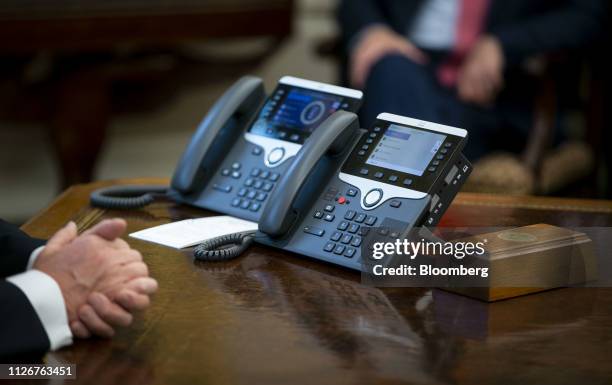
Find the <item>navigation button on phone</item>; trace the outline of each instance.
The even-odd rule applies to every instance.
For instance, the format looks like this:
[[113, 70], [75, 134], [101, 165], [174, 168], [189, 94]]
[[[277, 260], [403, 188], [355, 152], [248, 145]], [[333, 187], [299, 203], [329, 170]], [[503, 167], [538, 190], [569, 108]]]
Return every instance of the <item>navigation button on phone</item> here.
[[276, 164], [282, 160], [285, 154], [285, 149], [281, 147], [277, 147], [272, 150], [269, 154], [267, 159], [270, 164]]
[[364, 206], [367, 207], [372, 207], [374, 206], [382, 200], [383, 194], [382, 190], [378, 189], [373, 189], [366, 193], [366, 194], [363, 200]]

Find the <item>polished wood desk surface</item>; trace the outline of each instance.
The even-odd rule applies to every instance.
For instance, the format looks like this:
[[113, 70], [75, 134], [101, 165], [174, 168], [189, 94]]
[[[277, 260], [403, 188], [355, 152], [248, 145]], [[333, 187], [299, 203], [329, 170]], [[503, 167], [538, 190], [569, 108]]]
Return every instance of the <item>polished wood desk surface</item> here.
[[[47, 361], [77, 363], [77, 383], [98, 384], [371, 384], [612, 384], [612, 289], [579, 288], [561, 289], [490, 304], [441, 291], [428, 289], [378, 289], [359, 285], [359, 274], [339, 267], [253, 245], [243, 257], [227, 263], [194, 263], [191, 254], [128, 238], [130, 245], [141, 251], [153, 275], [161, 285], [150, 309], [138, 317], [132, 328], [120, 331], [114, 339], [77, 341], [73, 346], [47, 355]], [[562, 226], [612, 226], [612, 202], [460, 194], [445, 216], [442, 225], [489, 226], [519, 226], [542, 222]], [[71, 187], [47, 209], [23, 226], [29, 234], [46, 238], [72, 218], [82, 231], [105, 217], [125, 216], [131, 232], [175, 220], [206, 215], [210, 213], [168, 202], [158, 202], [144, 209], [125, 212], [96, 210], [88, 206], [88, 193], [109, 182]], [[139, 179], [117, 183], [168, 183], [164, 180]]]

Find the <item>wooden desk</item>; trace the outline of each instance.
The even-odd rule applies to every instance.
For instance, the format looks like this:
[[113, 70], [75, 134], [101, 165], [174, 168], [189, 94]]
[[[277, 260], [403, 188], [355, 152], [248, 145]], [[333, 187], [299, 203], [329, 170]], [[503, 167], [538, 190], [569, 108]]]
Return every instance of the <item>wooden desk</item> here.
[[[315, 261], [254, 245], [245, 256], [227, 263], [194, 263], [189, 254], [128, 238], [131, 245], [141, 251], [160, 287], [150, 310], [138, 317], [131, 329], [120, 331], [114, 340], [77, 341], [74, 346], [46, 356], [50, 360], [77, 363], [77, 383], [98, 384], [317, 384], [515, 384], [608, 384], [612, 382], [612, 289], [561, 289], [492, 304], [488, 304], [433, 289], [378, 289], [361, 286], [357, 273]], [[542, 222], [563, 226], [612, 226], [612, 202], [533, 198], [519, 198], [461, 194], [445, 216], [443, 225], [493, 225], [516, 226]], [[74, 186], [23, 228], [34, 236], [47, 237], [70, 219], [76, 220], [81, 231], [105, 217], [122, 216], [128, 219], [130, 232], [179, 219], [204, 215], [208, 213], [162, 201], [145, 209], [126, 212], [108, 212], [87, 207], [89, 193], [103, 183]], [[164, 183], [168, 180], [142, 180], [128, 182]]]

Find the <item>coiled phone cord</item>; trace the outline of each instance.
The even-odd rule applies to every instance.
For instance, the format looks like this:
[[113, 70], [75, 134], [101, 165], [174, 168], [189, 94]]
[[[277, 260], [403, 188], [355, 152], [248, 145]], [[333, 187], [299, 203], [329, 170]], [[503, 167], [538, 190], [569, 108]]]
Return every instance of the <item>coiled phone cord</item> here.
[[198, 245], [194, 250], [194, 258], [201, 261], [215, 262], [226, 261], [237, 257], [243, 253], [253, 242], [255, 238], [255, 232], [242, 232], [240, 233], [234, 233], [210, 239]]
[[90, 201], [92, 206], [108, 209], [133, 209], [143, 207], [151, 203], [158, 197], [166, 196], [168, 192], [168, 187], [159, 185], [130, 185], [126, 186], [116, 186], [100, 189], [93, 192], [90, 197]]
[[[116, 186], [100, 189], [93, 192], [90, 197], [90, 201], [93, 206], [108, 209], [133, 209], [143, 207], [151, 203], [158, 197], [166, 196], [168, 192], [167, 186], [151, 185], [131, 185], [129, 186]], [[197, 246], [194, 250], [194, 258], [200, 261], [226, 261], [237, 257], [243, 253], [252, 243], [255, 238], [255, 232], [239, 232], [210, 239]]]

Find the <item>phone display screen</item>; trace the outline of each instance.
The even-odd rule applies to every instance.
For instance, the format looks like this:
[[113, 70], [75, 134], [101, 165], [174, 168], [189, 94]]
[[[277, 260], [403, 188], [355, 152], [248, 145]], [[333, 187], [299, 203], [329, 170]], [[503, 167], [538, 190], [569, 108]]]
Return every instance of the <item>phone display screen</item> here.
[[250, 130], [251, 133], [301, 144], [323, 121], [335, 112], [339, 110], [353, 111], [358, 105], [358, 100], [340, 95], [287, 85], [281, 83], [266, 102]]
[[442, 145], [446, 138], [445, 135], [398, 125], [391, 124], [372, 151], [366, 162], [366, 164], [418, 176], [422, 176], [425, 170]]

